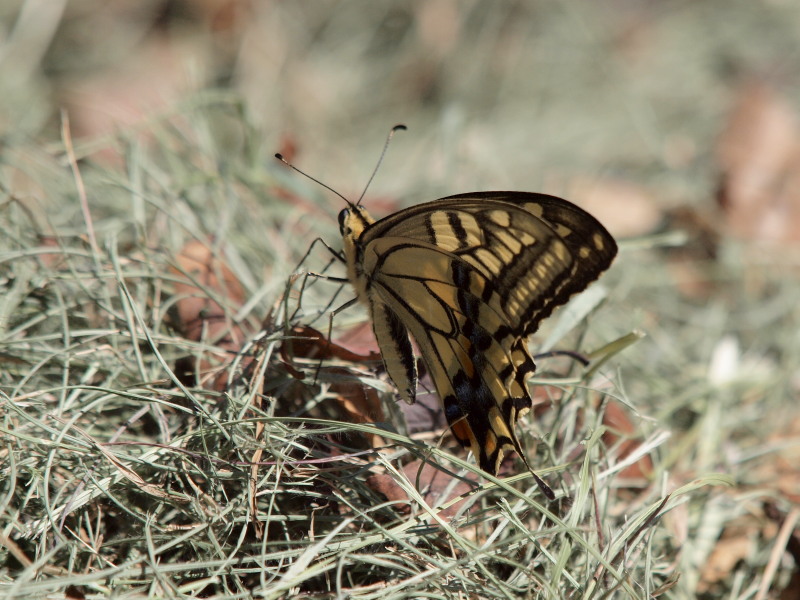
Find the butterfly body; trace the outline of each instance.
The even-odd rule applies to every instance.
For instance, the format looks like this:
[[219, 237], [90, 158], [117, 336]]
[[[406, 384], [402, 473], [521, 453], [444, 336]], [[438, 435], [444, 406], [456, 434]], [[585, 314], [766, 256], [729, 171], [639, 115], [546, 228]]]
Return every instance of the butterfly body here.
[[376, 221], [359, 205], [351, 205], [338, 215], [349, 277], [359, 299], [369, 307], [374, 330], [388, 374], [407, 403], [415, 400], [417, 381], [416, 361], [410, 338], [414, 339], [442, 403], [451, 430], [462, 445], [470, 448], [483, 469], [496, 474], [505, 450], [514, 449], [525, 460], [514, 429], [518, 417], [532, 407], [526, 379], [536, 368], [527, 347], [527, 338], [551, 311], [590, 283], [609, 266], [616, 252], [616, 243], [601, 224], [582, 209], [562, 199], [541, 194], [518, 192], [478, 192], [451, 196], [406, 209]]

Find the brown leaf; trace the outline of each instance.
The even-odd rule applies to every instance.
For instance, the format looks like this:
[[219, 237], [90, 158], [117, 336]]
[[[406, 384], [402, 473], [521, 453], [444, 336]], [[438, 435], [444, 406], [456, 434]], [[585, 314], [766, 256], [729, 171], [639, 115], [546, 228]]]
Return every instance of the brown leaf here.
[[[366, 354], [360, 354], [352, 351], [338, 343], [328, 341], [322, 333], [308, 325], [299, 325], [292, 328], [289, 335], [282, 344], [280, 352], [285, 366], [292, 376], [298, 379], [304, 379], [305, 375], [294, 364], [294, 358], [314, 359], [319, 361], [335, 359], [353, 363], [380, 363], [380, 354], [373, 352]], [[333, 382], [329, 388], [337, 405], [335, 409], [341, 420], [356, 423], [369, 423], [385, 421], [385, 417], [377, 391], [373, 388], [363, 385], [358, 380]], [[340, 374], [349, 377], [353, 376], [352, 371], [342, 367], [326, 367], [326, 373], [330, 375]], [[379, 435], [368, 436], [370, 447], [380, 447], [386, 443]]]
[[380, 351], [373, 330], [371, 321], [367, 320], [353, 327], [352, 327], [341, 333], [336, 338], [336, 343], [346, 347], [352, 351], [363, 355], [376, 356], [380, 357]]
[[[402, 471], [409, 481], [420, 493], [425, 501], [429, 506], [446, 504], [451, 499], [465, 494], [477, 486], [477, 475], [468, 472], [465, 476], [466, 480], [460, 479], [453, 484], [453, 476], [439, 466], [427, 460], [423, 461], [418, 459], [405, 465]], [[411, 512], [411, 502], [408, 496], [401, 486], [390, 476], [386, 474], [373, 474], [368, 477], [367, 482], [370, 487], [390, 500], [396, 502], [395, 508], [405, 515]], [[438, 512], [440, 516], [446, 519], [455, 515], [460, 510], [465, 498]]]
[[[441, 505], [474, 489], [477, 485], [478, 476], [471, 472], [464, 474], [466, 480], [459, 478], [453, 485], [453, 476], [441, 467], [428, 459], [424, 461], [416, 460], [404, 465], [403, 472], [409, 480], [421, 494], [428, 505]], [[440, 515], [445, 518], [449, 518], [457, 513], [466, 499], [462, 499], [441, 511]]]
[[[379, 395], [375, 389], [364, 385], [354, 378], [354, 372], [344, 367], [329, 367], [324, 368], [327, 375], [342, 375], [342, 381], [334, 381], [330, 386], [331, 398], [319, 404], [317, 408], [328, 417], [354, 423], [371, 423], [384, 421], [385, 417]], [[381, 360], [379, 353], [372, 351], [362, 354], [355, 352], [336, 342], [328, 341], [321, 332], [307, 325], [294, 326], [281, 345], [280, 353], [284, 366], [291, 375], [297, 379], [305, 379], [307, 375], [296, 366], [296, 358], [312, 359], [316, 361], [335, 360], [361, 364], [365, 363], [380, 364]], [[376, 448], [386, 445], [384, 439], [375, 433], [366, 436], [369, 447]], [[354, 340], [353, 336], [345, 336], [341, 339]]]
[[764, 503], [765, 513], [753, 510], [735, 517], [727, 522], [725, 528], [705, 562], [701, 571], [697, 589], [701, 594], [714, 595], [720, 584], [725, 585], [730, 579], [734, 571], [752, 560], [762, 548], [763, 543], [772, 545], [780, 530], [780, 519], [773, 519], [768, 517], [769, 503]]
[[[786, 514], [778, 506], [774, 501], [769, 500], [764, 502], [763, 508], [766, 516], [773, 521], [780, 527], [783, 528], [786, 520]], [[794, 529], [787, 542], [786, 550], [792, 556], [797, 571], [800, 572], [800, 529]]]
[[[192, 364], [181, 368], [190, 371], [199, 370], [201, 374], [210, 371], [229, 361], [229, 352], [238, 352], [246, 336], [241, 327], [230, 320], [231, 307], [236, 308], [244, 303], [244, 290], [239, 281], [223, 260], [214, 254], [208, 246], [198, 241], [189, 241], [176, 258], [177, 265], [170, 270], [181, 278], [175, 285], [175, 293], [180, 297], [176, 303], [176, 327], [181, 330], [187, 339], [194, 341], [209, 341], [220, 349], [218, 362], [205, 358], [199, 366]], [[213, 388], [221, 391], [226, 385], [226, 376], [222, 374], [214, 381]], [[212, 295], [226, 300], [227, 311], [220, 303], [211, 299]]]
[[[179, 268], [173, 267], [172, 272], [178, 275], [188, 275], [192, 280], [181, 280], [175, 283], [175, 292], [186, 297], [177, 302], [177, 312], [187, 338], [195, 341], [220, 338], [223, 343], [233, 343], [232, 337], [237, 331], [232, 330], [227, 321], [227, 312], [220, 304], [208, 297], [209, 291], [228, 300], [227, 306], [240, 307], [245, 301], [244, 291], [238, 279], [223, 260], [214, 254], [208, 246], [198, 241], [189, 241], [176, 258]], [[240, 344], [243, 338], [238, 338], [235, 343]]]
[[252, 6], [248, 0], [184, 0], [182, 3], [186, 12], [190, 12], [200, 20], [207, 23], [216, 34], [225, 33], [229, 35], [241, 35], [241, 28], [248, 23], [247, 19], [252, 13]]
[[775, 415], [784, 425], [769, 436], [768, 444], [776, 450], [763, 456], [758, 462], [753, 475], [755, 485], [767, 488], [784, 497], [793, 504], [800, 504], [800, 446], [797, 442], [800, 437], [800, 415], [794, 414]]
[[783, 96], [763, 82], [748, 82], [742, 87], [717, 147], [717, 158], [721, 172], [718, 200], [724, 211], [729, 230], [735, 235], [745, 239], [775, 242], [800, 241], [800, 132], [797, 113]]
[[[617, 460], [622, 460], [638, 449], [641, 443], [636, 435], [637, 429], [629, 417], [626, 410], [618, 402], [612, 401], [606, 405], [603, 417], [603, 423], [610, 429], [603, 434], [602, 439], [607, 447], [615, 447], [617, 451]], [[618, 476], [624, 479], [647, 479], [653, 474], [653, 464], [649, 456], [645, 455], [632, 464], [621, 470]]]
[[704, 564], [701, 573], [701, 582], [698, 586], [698, 591], [705, 591], [710, 589], [712, 585], [729, 578], [739, 562], [745, 560], [755, 549], [755, 539], [751, 536], [744, 533], [733, 537], [725, 537], [719, 541]]
[[693, 206], [681, 206], [667, 212], [664, 229], [668, 231], [680, 231], [687, 235], [687, 241], [679, 247], [665, 249], [669, 268], [673, 276], [672, 280], [683, 295], [694, 300], [704, 300], [717, 291], [719, 283], [717, 276], [710, 264], [716, 260], [720, 238], [720, 227], [715, 221], [714, 217]]
[[277, 153], [281, 155], [285, 161], [291, 164], [294, 162], [298, 153], [298, 146], [296, 138], [292, 135], [285, 132], [280, 136], [279, 149]]
[[394, 503], [394, 509], [403, 514], [410, 514], [411, 510], [410, 501], [404, 489], [387, 473], [372, 473], [366, 477], [366, 483], [371, 489], [385, 497], [389, 501]]
[[[289, 337], [283, 342], [282, 353], [284, 360], [290, 361], [291, 356], [323, 360], [337, 359], [357, 363], [380, 361], [380, 354], [374, 350], [363, 354], [349, 350], [342, 344], [328, 341], [321, 332], [309, 326], [300, 325], [292, 328]], [[353, 338], [340, 337], [337, 342]]]
[[[173, 37], [155, 33], [136, 47], [136, 51], [127, 53], [125, 58], [106, 70], [95, 71], [85, 79], [71, 82], [68, 88], [64, 88], [61, 103], [66, 106], [72, 120], [75, 138], [84, 137], [95, 139], [112, 138], [116, 131], [134, 126], [154, 112], [178, 103], [179, 99], [189, 91], [188, 78], [184, 76], [180, 57], [184, 52], [202, 54], [202, 46], [198, 44], [185, 48], [177, 48]], [[110, 144], [92, 155], [95, 160], [108, 163], [122, 165], [123, 159]]]
[[600, 220], [615, 237], [628, 237], [645, 235], [657, 229], [664, 216], [654, 194], [642, 187], [622, 180], [608, 179], [590, 179], [583, 178], [574, 180], [570, 186], [569, 197]]

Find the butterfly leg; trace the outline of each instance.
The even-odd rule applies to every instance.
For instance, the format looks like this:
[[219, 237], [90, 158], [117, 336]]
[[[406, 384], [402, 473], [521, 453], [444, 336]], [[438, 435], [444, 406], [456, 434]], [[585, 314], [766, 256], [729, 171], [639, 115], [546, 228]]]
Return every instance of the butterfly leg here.
[[565, 350], [551, 350], [551, 351], [535, 354], [533, 357], [535, 361], [542, 359], [564, 356], [571, 358], [585, 367], [590, 364], [590, 360], [585, 356], [575, 351]]
[[[333, 310], [329, 314], [329, 319], [327, 336], [327, 342], [332, 344], [332, 334], [333, 320], [336, 314], [348, 308], [357, 302], [357, 298], [353, 298], [344, 304]], [[319, 373], [322, 365], [322, 358], [317, 364], [315, 371], [313, 382], [316, 384], [318, 380]], [[340, 289], [327, 305], [326, 310], [328, 309], [333, 302], [336, 296], [342, 290]]]
[[329, 301], [308, 324], [311, 325], [322, 315], [329, 311], [344, 287], [344, 285], [348, 281], [345, 279], [326, 275], [319, 273], [309, 272], [304, 274], [298, 294], [298, 301], [297, 306], [288, 320], [293, 321], [298, 317], [302, 307], [301, 304], [302, 297], [306, 289], [309, 278], [316, 280], [322, 279], [328, 281], [341, 284], [339, 288], [333, 295]]
[[[306, 287], [310, 286], [307, 279], [312, 278], [315, 280], [322, 279], [343, 284], [349, 282], [346, 278], [330, 276], [325, 273], [335, 262], [344, 262], [345, 260], [341, 251], [337, 251], [327, 244], [323, 239], [318, 237], [313, 240], [304, 254], [293, 270], [293, 273], [298, 273], [311, 254], [315, 246], [320, 242], [332, 255], [332, 257], [319, 273], [313, 272], [306, 272], [303, 276], [298, 296], [301, 300]], [[330, 310], [331, 307], [341, 291], [341, 287], [334, 295], [331, 300], [319, 314], [308, 324], [313, 324], [319, 316]], [[291, 322], [296, 319], [301, 310], [301, 302], [299, 299], [297, 306], [289, 318]]]
[[345, 262], [345, 259], [341, 251], [336, 251], [321, 238], [317, 237], [312, 241], [307, 250], [294, 269], [293, 272], [298, 271], [308, 258], [316, 244], [320, 243], [333, 255], [334, 259], [340, 262]]

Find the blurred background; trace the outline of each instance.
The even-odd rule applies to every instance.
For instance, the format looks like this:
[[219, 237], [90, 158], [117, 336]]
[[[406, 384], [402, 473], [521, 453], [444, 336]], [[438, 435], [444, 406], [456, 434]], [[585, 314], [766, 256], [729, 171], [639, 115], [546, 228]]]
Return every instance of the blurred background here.
[[[664, 441], [654, 493], [664, 493], [707, 472], [723, 472], [735, 478], [738, 487], [668, 514], [669, 558], [680, 553], [683, 595], [753, 592], [785, 513], [800, 503], [800, 412], [798, 408], [800, 349], [800, 246], [800, 4], [794, 0], [417, 1], [327, 0], [4, 0], [0, 5], [0, 189], [6, 209], [20, 198], [22, 231], [31, 254], [40, 253], [47, 221], [82, 252], [87, 228], [65, 142], [71, 140], [101, 244], [130, 256], [144, 247], [178, 255], [187, 238], [224, 240], [226, 257], [245, 289], [242, 300], [259, 321], [285, 287], [286, 278], [312, 238], [321, 234], [338, 247], [335, 220], [342, 201], [277, 163], [272, 154], [282, 152], [297, 166], [352, 199], [358, 198], [377, 162], [386, 134], [398, 122], [410, 129], [396, 136], [367, 196], [372, 216], [437, 197], [476, 190], [511, 189], [559, 194], [586, 206], [622, 241], [620, 256], [602, 281], [609, 299], [592, 318], [588, 348], [596, 348], [637, 328], [649, 336], [613, 359], [614, 392], [631, 410], [623, 429]], [[798, 585], [800, 572], [777, 553]], [[800, 537], [794, 532], [795, 561], [800, 561]], [[22, 236], [9, 226], [5, 242]], [[627, 497], [616, 514], [628, 514]]]
[[[148, 119], [186, 119], [201, 106], [227, 107], [211, 132], [233, 153], [247, 143], [255, 158], [267, 162], [274, 151], [294, 149], [298, 165], [346, 195], [359, 195], [375, 163], [385, 135], [394, 123], [406, 123], [410, 132], [397, 137], [374, 187], [412, 202], [475, 189], [517, 189], [602, 197], [601, 205], [616, 201], [653, 218], [640, 204], [643, 197], [659, 206], [711, 204], [721, 181], [719, 141], [737, 101], [758, 83], [797, 107], [800, 7], [791, 0], [727, 1], [486, 2], [445, 0], [371, 2], [212, 0], [6, 0], [0, 7], [0, 128], [4, 140], [58, 140], [61, 108], [68, 112], [75, 141], [83, 140], [82, 157], [111, 161], [119, 158], [118, 138], [146, 132]], [[231, 117], [235, 106], [259, 135], [247, 141]]]

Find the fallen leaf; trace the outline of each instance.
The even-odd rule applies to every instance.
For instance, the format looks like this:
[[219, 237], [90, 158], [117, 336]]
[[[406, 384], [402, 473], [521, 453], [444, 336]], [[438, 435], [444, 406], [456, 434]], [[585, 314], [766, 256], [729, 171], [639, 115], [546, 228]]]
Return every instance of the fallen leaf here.
[[800, 415], [796, 414], [775, 415], [776, 422], [782, 422], [783, 426], [769, 436], [767, 443], [775, 450], [762, 456], [754, 467], [754, 484], [762, 488], [766, 488], [784, 497], [789, 503], [800, 504], [800, 445], [798, 441], [800, 437]]
[[[617, 462], [626, 458], [640, 447], [641, 442], [636, 433], [638, 429], [631, 420], [627, 412], [621, 404], [612, 400], [606, 405], [603, 417], [603, 424], [610, 428], [601, 436], [607, 448], [615, 448]], [[618, 475], [621, 479], [642, 479], [647, 480], [653, 475], [653, 464], [649, 456], [644, 455], [635, 462], [621, 470]]]
[[702, 592], [710, 590], [714, 584], [730, 578], [738, 563], [745, 560], [756, 548], [755, 539], [751, 536], [744, 533], [733, 537], [723, 537], [716, 545], [703, 566], [701, 573], [701, 581], [698, 587], [698, 591]]
[[[241, 326], [230, 321], [231, 309], [240, 307], [245, 301], [244, 290], [238, 279], [220, 256], [214, 254], [209, 246], [198, 241], [189, 241], [176, 258], [177, 265], [170, 270], [180, 278], [175, 284], [175, 294], [180, 297], [175, 304], [176, 314], [175, 325], [187, 339], [194, 341], [207, 341], [219, 350], [213, 359], [207, 352], [199, 364], [194, 364], [194, 359], [190, 359], [187, 364], [179, 365], [182, 372], [199, 372], [201, 377], [219, 371], [213, 383], [213, 389], [223, 390], [227, 382], [227, 376], [220, 368], [231, 360], [231, 353], [238, 352], [247, 336]], [[227, 309], [212, 298], [224, 299]], [[244, 368], [251, 361], [245, 360]]]
[[[800, 529], [794, 529], [788, 540], [786, 548], [787, 552], [791, 555], [794, 561], [797, 572], [800, 573]], [[764, 502], [763, 508], [766, 516], [773, 521], [780, 527], [783, 527], [786, 519], [786, 513], [780, 509], [776, 503], [772, 500]]]
[[[427, 460], [417, 459], [404, 465], [402, 471], [408, 480], [420, 494], [428, 506], [439, 506], [448, 502], [452, 499], [466, 494], [477, 487], [477, 475], [470, 473], [454, 482], [454, 476], [440, 466]], [[388, 474], [370, 474], [367, 480], [368, 485], [373, 489], [395, 503], [395, 509], [404, 514], [412, 513], [411, 501], [404, 489]], [[460, 509], [467, 498], [463, 498], [439, 512], [440, 517], [447, 519], [455, 515]]]
[[280, 154], [287, 163], [293, 163], [298, 153], [298, 145], [295, 137], [288, 133], [284, 133], [280, 136], [279, 149], [277, 154]]
[[[356, 423], [370, 423], [383, 422], [385, 418], [379, 395], [374, 388], [363, 385], [359, 380], [331, 383], [330, 390], [334, 395], [335, 401], [339, 404], [340, 420]], [[382, 448], [386, 443], [379, 434], [365, 434], [371, 448]], [[352, 375], [349, 370], [342, 368], [329, 369], [329, 373], [340, 373], [344, 375]]]
[[[150, 115], [178, 103], [191, 89], [189, 81], [198, 81], [203, 78], [190, 79], [184, 76], [181, 56], [187, 52], [200, 53], [202, 48], [177, 48], [174, 39], [156, 32], [122, 60], [103, 70], [95, 70], [86, 78], [72, 81], [65, 87], [61, 101], [71, 118], [75, 137], [96, 140], [106, 138], [113, 141], [115, 133], [121, 129], [132, 129]], [[91, 155], [95, 161], [122, 166], [125, 160], [118, 152], [115, 144], [110, 142], [107, 146], [100, 148]], [[209, 63], [198, 59], [197, 64]]]
[[569, 185], [569, 197], [597, 218], [616, 237], [621, 238], [646, 235], [656, 230], [664, 218], [664, 212], [660, 207], [655, 195], [643, 187], [623, 180], [577, 178]]
[[328, 341], [321, 332], [309, 326], [299, 325], [292, 328], [282, 346], [282, 354], [285, 360], [289, 361], [291, 357], [298, 357], [323, 360], [337, 359], [357, 363], [362, 363], [380, 361], [382, 356], [376, 351], [368, 351], [364, 353], [359, 353], [351, 350], [340, 343], [344, 340], [352, 340], [352, 338], [337, 338], [337, 342]]
[[744, 239], [772, 242], [800, 241], [800, 131], [797, 112], [783, 96], [765, 83], [750, 81], [741, 87], [736, 102], [717, 146], [717, 159], [721, 173], [718, 196], [719, 203], [723, 210], [729, 231], [734, 235]]

